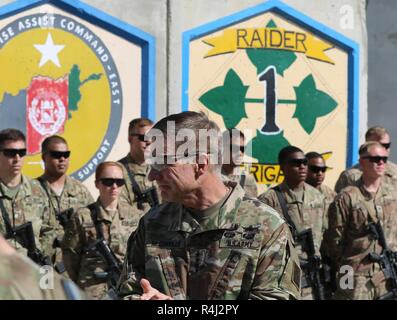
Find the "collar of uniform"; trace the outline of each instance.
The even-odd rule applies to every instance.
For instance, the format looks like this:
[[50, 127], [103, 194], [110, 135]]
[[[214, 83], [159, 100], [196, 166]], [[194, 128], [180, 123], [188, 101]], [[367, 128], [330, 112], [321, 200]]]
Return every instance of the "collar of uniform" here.
[[237, 211], [240, 206], [242, 199], [244, 195], [244, 190], [239, 184], [235, 182], [230, 181], [225, 183], [225, 185], [232, 189], [231, 190], [221, 206], [219, 208], [219, 214], [212, 214], [205, 222], [201, 227], [201, 231], [207, 231], [223, 229], [228, 229], [232, 228], [235, 223], [235, 219]]
[[[182, 231], [190, 233], [200, 228], [200, 224], [191, 216], [188, 209], [177, 203], [165, 203], [151, 215], [149, 219], [157, 223], [168, 226], [168, 231]], [[220, 208], [219, 214], [212, 217], [212, 221], [207, 221], [206, 225], [209, 226], [205, 231], [220, 229], [229, 229], [233, 227], [237, 211], [244, 195], [244, 190], [238, 183], [228, 181], [224, 184], [232, 188], [227, 199]], [[171, 211], [173, 215], [169, 215]]]
[[379, 189], [375, 195], [366, 190], [364, 186], [364, 183], [361, 176], [360, 178], [357, 182], [357, 186], [358, 186], [366, 201], [373, 200], [371, 199], [382, 197], [388, 194], [387, 188], [384, 186], [382, 181], [381, 181]]
[[[290, 198], [295, 200], [295, 196], [292, 194], [293, 192], [289, 187], [285, 181], [283, 181], [280, 185], [280, 187], [281, 191], [287, 194]], [[303, 192], [305, 192], [307, 188], [307, 184], [305, 183], [304, 183], [302, 188], [303, 190]], [[305, 195], [303, 198], [303, 203], [305, 199]], [[302, 202], [298, 200], [297, 200], [296, 201], [300, 203]], [[287, 200], [288, 202], [288, 199]]]
[[127, 163], [128, 168], [135, 174], [141, 174], [146, 175], [150, 169], [149, 165], [144, 163], [145, 164], [137, 164], [132, 158], [130, 153], [128, 153], [127, 156], [120, 160], [119, 162], [122, 162]]
[[385, 171], [385, 175], [390, 176], [388, 177], [396, 178], [397, 169], [397, 165], [394, 163], [390, 161], [389, 160], [386, 164]]
[[[29, 179], [23, 175], [21, 177], [21, 183], [20, 188], [17, 195], [18, 198], [23, 197], [29, 196], [32, 194], [32, 190]], [[4, 197], [8, 198], [4, 193], [1, 187], [0, 189], [0, 193], [2, 197]]]
[[[78, 194], [78, 190], [72, 187], [73, 182], [71, 177], [67, 176], [66, 175], [65, 184], [62, 193], [62, 195], [65, 194], [69, 195], [67, 196], [76, 197]], [[55, 195], [55, 193], [48, 182], [44, 177], [44, 175], [43, 175], [38, 179], [41, 179], [45, 183], [47, 188], [50, 193]]]
[[[110, 222], [111, 222], [114, 220], [114, 216], [112, 217], [108, 211], [103, 207], [98, 198], [97, 202], [96, 203], [97, 208], [99, 208], [99, 210], [97, 212], [97, 217], [99, 221], [104, 220]], [[117, 209], [118, 215], [119, 213], [119, 206], [118, 204]]]

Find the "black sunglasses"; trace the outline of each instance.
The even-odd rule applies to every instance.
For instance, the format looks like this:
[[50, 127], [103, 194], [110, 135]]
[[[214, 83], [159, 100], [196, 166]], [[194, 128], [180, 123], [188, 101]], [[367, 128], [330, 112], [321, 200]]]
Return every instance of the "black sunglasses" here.
[[145, 142], [145, 135], [143, 134], [130, 134], [130, 136], [136, 136], [140, 141]]
[[391, 143], [381, 143], [381, 144], [385, 149], [389, 149], [391, 145]]
[[13, 158], [18, 154], [21, 158], [25, 156], [26, 156], [27, 151], [26, 147], [25, 149], [15, 149], [8, 148], [4, 149], [1, 149], [0, 151], [2, 151], [5, 157]]
[[326, 166], [320, 166], [310, 165], [309, 164], [308, 169], [311, 171], [315, 173], [317, 173], [322, 172], [322, 173], [326, 172], [327, 168]]
[[110, 187], [116, 184], [118, 188], [119, 187], [123, 186], [125, 184], [125, 180], [124, 179], [112, 178], [102, 178], [98, 180], [104, 185], [108, 187]]
[[388, 157], [384, 156], [365, 156], [361, 158], [364, 159], [368, 159], [370, 162], [379, 164], [381, 160], [382, 161], [384, 162], [382, 163], [387, 163]]
[[244, 153], [245, 149], [245, 146], [243, 145], [230, 145], [230, 150], [238, 150], [243, 153]]
[[302, 159], [289, 159], [287, 162], [288, 164], [292, 166], [299, 167], [302, 165], [306, 166], [308, 162], [309, 161], [305, 158], [300, 158]]
[[50, 151], [52, 150], [48, 151], [48, 154], [53, 158], [57, 159], [61, 159], [62, 157], [66, 159], [70, 157], [71, 151]]

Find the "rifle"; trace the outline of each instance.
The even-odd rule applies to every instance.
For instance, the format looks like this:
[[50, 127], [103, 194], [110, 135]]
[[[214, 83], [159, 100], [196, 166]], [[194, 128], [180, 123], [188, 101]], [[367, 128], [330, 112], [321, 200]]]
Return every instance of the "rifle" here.
[[62, 212], [56, 212], [56, 218], [60, 224], [63, 228], [65, 230], [73, 212], [74, 212], [73, 208], [70, 208]]
[[35, 241], [33, 229], [32, 222], [29, 221], [12, 229], [12, 233], [9, 238], [13, 238], [24, 247], [27, 251], [27, 256], [31, 259], [36, 263], [40, 265], [52, 265], [50, 257], [44, 255], [37, 247]]
[[151, 187], [142, 192], [141, 192], [138, 190], [136, 190], [137, 202], [141, 204], [140, 205], [141, 207], [143, 202], [144, 203], [146, 202], [152, 207], [158, 206], [160, 204], [159, 201], [158, 195], [155, 187]]
[[369, 258], [371, 262], [379, 263], [386, 280], [390, 279], [391, 291], [377, 298], [377, 300], [389, 300], [397, 297], [397, 252], [393, 252], [388, 246], [385, 238], [383, 229], [379, 221], [376, 223], [370, 223], [368, 227], [370, 232], [374, 235], [374, 237], [378, 242], [382, 248], [381, 254], [369, 253]]
[[308, 258], [307, 261], [300, 261], [301, 268], [307, 276], [309, 284], [313, 289], [313, 293], [315, 300], [325, 300], [325, 296], [324, 289], [323, 285], [321, 281], [321, 271], [322, 273], [321, 264], [321, 257], [315, 254], [315, 247], [314, 245], [312, 229], [310, 228], [296, 234], [296, 241], [302, 246], [302, 250], [306, 253]]
[[101, 255], [108, 267], [106, 271], [102, 272], [94, 272], [94, 277], [98, 279], [107, 279], [110, 287], [115, 291], [117, 291], [117, 284], [122, 272], [122, 264], [109, 246], [104, 239], [100, 239], [95, 242], [94, 246], [97, 252]]

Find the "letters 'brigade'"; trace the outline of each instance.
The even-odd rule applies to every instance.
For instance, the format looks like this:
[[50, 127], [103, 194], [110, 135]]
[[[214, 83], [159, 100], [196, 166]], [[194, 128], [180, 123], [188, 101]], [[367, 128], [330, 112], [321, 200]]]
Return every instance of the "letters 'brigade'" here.
[[223, 138], [224, 144], [223, 148], [224, 152], [224, 162], [222, 166], [222, 175], [225, 180], [233, 181], [239, 183], [244, 190], [245, 190], [246, 196], [254, 197], [258, 197], [258, 189], [254, 177], [250, 174], [246, 172], [240, 166], [242, 163], [244, 155], [245, 141], [244, 134], [240, 130], [236, 129], [227, 129], [223, 134]]
[[[301, 284], [302, 290], [302, 299], [324, 299], [323, 284], [318, 281], [320, 268], [320, 247], [322, 242], [323, 226], [323, 218], [325, 207], [325, 203], [324, 196], [316, 189], [305, 183], [307, 172], [307, 160], [301, 149], [293, 146], [289, 146], [282, 149], [279, 153], [279, 162], [285, 176], [284, 182], [277, 186], [268, 190], [258, 197], [260, 200], [277, 210], [283, 216], [290, 226], [296, 242], [303, 273]], [[304, 242], [311, 241], [312, 237], [314, 248], [309, 248], [313, 244]]]
[[97, 201], [84, 208], [80, 208], [77, 212], [73, 213], [66, 229], [62, 247], [65, 266], [70, 278], [86, 291], [87, 295], [96, 299], [104, 298], [108, 292], [110, 297], [115, 297], [114, 289], [121, 273], [122, 264], [126, 250], [128, 238], [137, 226], [139, 217], [135, 215], [131, 206], [124, 202], [119, 201], [121, 188], [125, 183], [121, 165], [116, 162], [103, 162], [97, 166], [95, 184], [99, 191], [99, 197]]
[[46, 196], [46, 200], [50, 211], [49, 218], [45, 223], [51, 226], [54, 230], [54, 234], [43, 247], [45, 253], [49, 255], [54, 266], [59, 273], [63, 273], [65, 270], [62, 259], [61, 249], [60, 248], [66, 226], [70, 218], [71, 214], [79, 208], [86, 206], [94, 201], [88, 189], [80, 182], [66, 175], [69, 165], [69, 158], [71, 153], [65, 139], [59, 136], [49, 136], [41, 143], [42, 158], [44, 165], [44, 174], [37, 179], [42, 189]]
[[[382, 178], [385, 173], [385, 167], [388, 157], [388, 152], [380, 143], [371, 141], [361, 146], [359, 152], [360, 158], [359, 162], [362, 169], [362, 175], [355, 185], [344, 188], [336, 197], [329, 210], [329, 227], [324, 236], [331, 256], [335, 261], [338, 270], [346, 266], [350, 266], [353, 272], [346, 274], [340, 273], [337, 282], [338, 287], [334, 299], [362, 299], [367, 300], [378, 299], [389, 293], [392, 289], [397, 290], [396, 268], [397, 232], [397, 190]], [[393, 251], [394, 260], [388, 266], [381, 260], [376, 259], [376, 256], [381, 256], [386, 248], [382, 245], [380, 229], [384, 231], [384, 239], [389, 249]], [[350, 282], [349, 275], [353, 278]], [[376, 228], [378, 224], [382, 228]]]
[[[140, 221], [137, 231], [129, 240], [127, 253], [119, 287], [119, 295], [125, 298], [150, 299], [291, 299], [299, 297], [300, 268], [289, 229], [279, 214], [271, 208], [254, 198], [246, 197], [240, 185], [234, 182], [222, 182], [220, 175], [222, 160], [221, 135], [218, 127], [203, 114], [194, 112], [184, 112], [163, 118], [152, 128], [166, 134], [164, 145], [156, 147], [155, 155], [151, 161], [150, 179], [157, 181], [164, 204], [150, 210]], [[179, 141], [175, 144], [171, 143], [182, 129], [189, 132], [188, 143]], [[183, 142], [186, 149], [179, 150]], [[210, 131], [216, 134], [208, 137]], [[152, 142], [150, 149], [155, 148]]]
[[[338, 193], [346, 186], [354, 185], [356, 181], [358, 181], [362, 174], [362, 170], [359, 164], [357, 164], [351, 168], [347, 169], [341, 173], [336, 183], [335, 187], [335, 191]], [[380, 127], [373, 127], [367, 130], [365, 137], [366, 142], [371, 141], [376, 141], [380, 143], [385, 149], [388, 157], [390, 155], [390, 151], [391, 145], [390, 136], [386, 128]], [[384, 179], [390, 183], [397, 186], [397, 165], [389, 160], [386, 164], [385, 171]]]

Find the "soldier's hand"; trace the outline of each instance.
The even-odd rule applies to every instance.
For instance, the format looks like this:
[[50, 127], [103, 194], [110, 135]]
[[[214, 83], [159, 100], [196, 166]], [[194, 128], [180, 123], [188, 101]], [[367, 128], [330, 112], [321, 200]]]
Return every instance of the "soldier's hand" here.
[[145, 279], [141, 279], [140, 283], [143, 290], [143, 294], [142, 294], [140, 299], [143, 300], [173, 300], [173, 298], [160, 292], [156, 289], [152, 287], [149, 281]]

